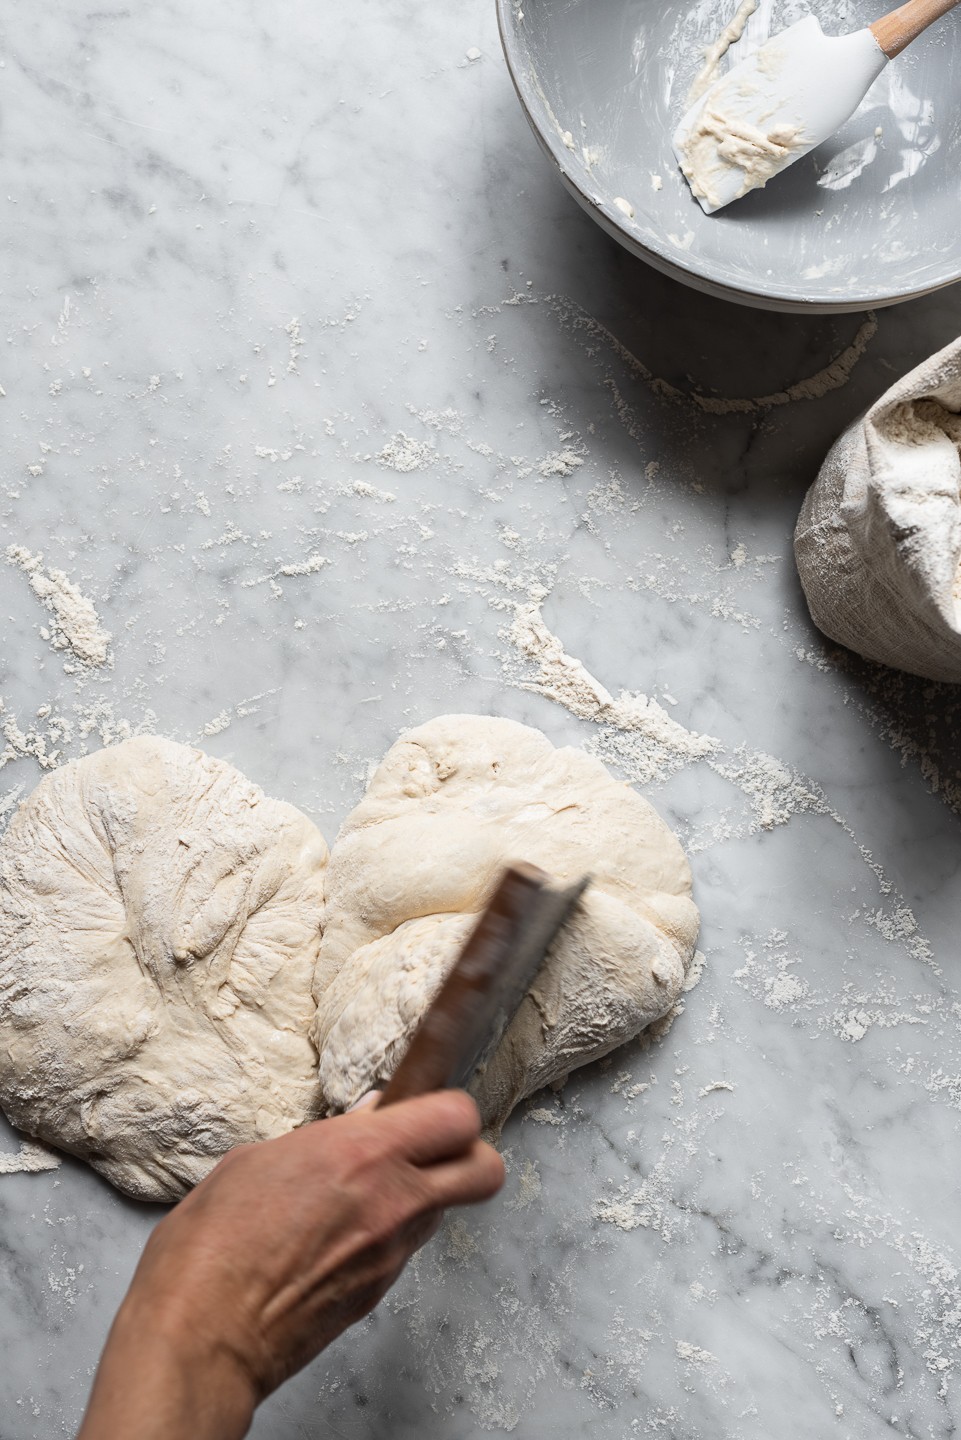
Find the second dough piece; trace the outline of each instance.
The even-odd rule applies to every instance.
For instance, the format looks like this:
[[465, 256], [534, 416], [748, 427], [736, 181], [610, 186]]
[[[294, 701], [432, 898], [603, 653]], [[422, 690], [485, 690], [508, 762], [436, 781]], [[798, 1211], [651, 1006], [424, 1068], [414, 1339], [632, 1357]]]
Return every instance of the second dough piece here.
[[335, 842], [327, 877], [328, 920], [315, 980], [320, 1093], [327, 1114], [341, 1111], [392, 1073], [427, 1005], [440, 986], [506, 862], [527, 859], [566, 881], [589, 872], [594, 882], [577, 917], [561, 937], [486, 1070], [472, 1085], [488, 1130], [498, 1130], [517, 1101], [624, 1043], [667, 1012], [678, 997], [696, 940], [699, 918], [692, 900], [690, 871], [679, 843], [649, 804], [582, 750], [557, 749], [537, 730], [503, 719], [458, 715], [433, 719], [394, 744]]

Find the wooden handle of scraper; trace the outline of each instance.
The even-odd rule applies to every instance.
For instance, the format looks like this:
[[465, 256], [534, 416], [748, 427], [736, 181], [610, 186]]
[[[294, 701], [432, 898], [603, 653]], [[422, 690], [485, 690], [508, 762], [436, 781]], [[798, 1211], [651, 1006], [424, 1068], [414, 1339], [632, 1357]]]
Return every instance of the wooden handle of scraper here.
[[957, 6], [961, 0], [907, 0], [909, 1], [875, 22], [869, 27], [881, 50], [891, 60], [900, 53], [932, 24]]

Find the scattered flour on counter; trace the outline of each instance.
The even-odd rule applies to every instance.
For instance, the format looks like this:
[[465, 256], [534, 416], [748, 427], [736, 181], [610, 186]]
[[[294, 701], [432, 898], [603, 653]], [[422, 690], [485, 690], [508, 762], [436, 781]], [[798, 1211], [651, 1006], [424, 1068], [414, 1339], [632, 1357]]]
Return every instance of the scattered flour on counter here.
[[595, 1202], [593, 1208], [594, 1218], [628, 1232], [641, 1227], [649, 1228], [650, 1222], [650, 1211], [644, 1207], [644, 1195], [641, 1189], [632, 1194], [622, 1191], [614, 1200], [600, 1199]]
[[[671, 1242], [685, 1218], [676, 1205], [671, 1180], [672, 1169], [671, 1154], [677, 1139], [674, 1133], [661, 1137], [668, 1150], [653, 1166], [639, 1186], [628, 1181], [617, 1186], [614, 1195], [601, 1195], [593, 1202], [591, 1214], [594, 1219], [627, 1232], [642, 1228], [655, 1230], [666, 1244]], [[681, 997], [666, 1015], [643, 1031], [635, 1043], [635, 1053], [661, 1046], [687, 1006]], [[695, 951], [682, 986], [682, 996], [691, 992], [702, 980], [707, 958], [701, 951]], [[645, 1081], [626, 1087], [623, 1074], [616, 1080], [611, 1092], [633, 1101], [651, 1088]], [[693, 1121], [694, 1127], [703, 1131], [707, 1122], [700, 1119]]]
[[[956, 1374], [961, 1348], [961, 1284], [956, 1253], [941, 1247], [918, 1232], [914, 1215], [873, 1209], [871, 1199], [846, 1184], [843, 1188], [847, 1209], [833, 1225], [833, 1239], [858, 1251], [873, 1250], [876, 1272], [902, 1277], [905, 1299], [899, 1302], [883, 1297], [886, 1304], [908, 1306], [915, 1354], [922, 1359], [928, 1372], [939, 1379], [938, 1395], [943, 1401]], [[854, 1356], [863, 1344], [864, 1300], [829, 1284], [821, 1284], [815, 1292], [815, 1305], [807, 1316], [817, 1340], [836, 1339], [849, 1356]], [[824, 1218], [823, 1202], [806, 1176], [799, 1173], [793, 1180], [802, 1218]], [[898, 1366], [898, 1387], [903, 1383]], [[900, 1433], [913, 1433], [911, 1427]]]
[[560, 451], [550, 453], [536, 465], [537, 472], [543, 477], [547, 478], [554, 476], [568, 477], [584, 464], [583, 457], [569, 447]]
[[287, 367], [287, 374], [299, 374], [299, 361], [304, 345], [301, 324], [298, 317], [293, 317], [284, 328], [289, 340], [289, 351]]
[[717, 1356], [711, 1352], [685, 1341], [676, 1341], [675, 1350], [678, 1357], [684, 1361], [704, 1366], [712, 1366], [720, 1363]]
[[698, 1098], [705, 1098], [713, 1093], [725, 1091], [734, 1093], [735, 1089], [735, 1085], [729, 1082], [723, 1081], [714, 1081], [698, 1090]]
[[666, 1156], [657, 1161], [639, 1186], [632, 1188], [629, 1183], [620, 1184], [612, 1197], [597, 1197], [592, 1206], [592, 1218], [628, 1233], [639, 1228], [655, 1230], [666, 1244], [671, 1242], [683, 1217], [676, 1213], [670, 1164]]
[[756, 817], [752, 829], [769, 830], [786, 823], [797, 813], [833, 814], [817, 787], [774, 757], [738, 745], [725, 761], [722, 743], [714, 737], [694, 732], [679, 724], [655, 701], [642, 694], [623, 691], [615, 698], [577, 659], [566, 652], [561, 641], [546, 627], [539, 602], [516, 605], [514, 619], [504, 636], [538, 668], [533, 679], [519, 682], [519, 686], [559, 703], [575, 715], [605, 727], [599, 738], [587, 746], [600, 758], [621, 767], [634, 782], [645, 783], [662, 778], [701, 759], [748, 798]]
[[518, 1178], [518, 1189], [516, 1195], [506, 1203], [506, 1210], [511, 1211], [529, 1208], [540, 1196], [542, 1192], [542, 1183], [540, 1173], [532, 1160], [526, 1159], [523, 1163]]
[[[426, 427], [437, 432], [444, 432], [453, 437], [461, 436], [464, 429], [464, 415], [448, 406], [441, 410], [436, 410], [429, 407], [419, 409], [410, 403], [407, 410]], [[467, 440], [469, 448], [476, 448], [488, 457], [494, 453], [491, 447]]]
[[902, 902], [895, 902], [893, 908], [887, 911], [881, 908], [855, 912], [864, 922], [876, 930], [885, 940], [902, 944], [913, 957], [929, 964], [933, 962], [930, 948], [919, 932], [916, 918], [908, 906]]
[[52, 646], [58, 650], [70, 649], [79, 662], [93, 666], [104, 666], [110, 660], [109, 647], [111, 636], [103, 628], [93, 604], [69, 579], [60, 569], [44, 570], [41, 555], [34, 555], [21, 546], [11, 545], [6, 550], [7, 561], [18, 566], [27, 575], [31, 589], [51, 616]]
[[215, 718], [205, 724], [203, 728], [203, 735], [206, 737], [212, 737], [228, 729], [231, 723], [231, 718], [226, 710], [222, 710]]
[[759, 829], [770, 830], [787, 823], [793, 815], [805, 813], [830, 814], [829, 807], [817, 788], [776, 758], [761, 752], [752, 752], [742, 745], [734, 749], [731, 764], [715, 760], [711, 768], [734, 785], [750, 800], [754, 810]]
[[[55, 768], [72, 756], [86, 752], [85, 740], [95, 733], [103, 747], [138, 734], [153, 733], [158, 721], [153, 711], [146, 710], [141, 721], [134, 723], [117, 715], [113, 704], [102, 697], [88, 703], [73, 703], [69, 714], [50, 705], [41, 706], [36, 717], [39, 722], [25, 729], [0, 695], [0, 770], [17, 760], [32, 760], [44, 771]], [[0, 808], [0, 819], [7, 812]]]
[[873, 1024], [871, 1018], [864, 1010], [858, 1010], [838, 1017], [835, 1026], [835, 1032], [839, 1037], [855, 1043], [863, 1038]]
[[[584, 748], [637, 784], [660, 782], [687, 766], [702, 761], [745, 796], [754, 815], [747, 825], [716, 824], [711, 838], [717, 842], [771, 830], [789, 823], [796, 815], [822, 815], [838, 825], [854, 844], [862, 861], [875, 877], [882, 896], [892, 895], [893, 886], [843, 816], [831, 807], [817, 784], [774, 757], [741, 744], [728, 751], [717, 738], [691, 731], [678, 723], [656, 702], [643, 695], [622, 691], [616, 698], [574, 657], [570, 655], [542, 619], [541, 606], [547, 595], [543, 586], [532, 582], [525, 602], [513, 604], [514, 622], [501, 634], [537, 668], [532, 679], [512, 680], [521, 688], [540, 694], [601, 728]], [[891, 905], [857, 910], [856, 917], [915, 959], [937, 971], [930, 945], [919, 929], [915, 916], [902, 899], [893, 895]], [[792, 981], [772, 990], [771, 1008], [778, 1008], [800, 997]], [[523, 578], [514, 576], [507, 588], [524, 589]], [[688, 844], [691, 853], [704, 846]], [[666, 1021], [672, 1024], [676, 1012], [671, 1012]], [[507, 585], [508, 572], [499, 572]]]
[[560, 1113], [541, 1107], [536, 1107], [527, 1111], [523, 1118], [531, 1120], [539, 1124], [546, 1124], [552, 1126], [559, 1126], [564, 1123]]
[[331, 563], [328, 558], [317, 554], [312, 554], [307, 560], [299, 562], [292, 562], [280, 567], [277, 574], [287, 577], [295, 577], [315, 574]]
[[782, 971], [776, 976], [765, 982], [767, 992], [764, 998], [764, 1003], [768, 1008], [780, 1011], [788, 1007], [797, 1007], [808, 996], [808, 987], [805, 981], [792, 972]]
[[717, 415], [737, 413], [749, 414], [801, 401], [814, 401], [845, 385], [877, 332], [878, 322], [875, 313], [869, 312], [857, 331], [851, 343], [829, 364], [814, 374], [779, 391], [759, 397], [740, 399], [716, 397], [695, 392], [689, 397], [705, 412]]
[[[822, 1023], [822, 1028], [830, 1028], [838, 1038], [851, 1043], [858, 1043], [873, 1029], [888, 1029], [903, 1026], [925, 1026], [929, 1024], [930, 1015], [896, 1008], [896, 1002], [893, 997], [885, 995], [886, 1008], [865, 1008], [871, 1002], [872, 996], [862, 997], [863, 1001], [856, 1009], [836, 1011]], [[925, 1084], [930, 1094], [934, 1092], [930, 1081]], [[955, 1096], [951, 1098], [956, 1108], [961, 1108]]]
[[961, 776], [955, 759], [955, 738], [961, 724], [961, 702], [955, 697], [959, 686], [931, 687], [940, 701], [935, 708], [926, 703], [924, 692], [918, 694], [914, 677], [879, 666], [866, 666], [848, 652], [831, 651], [832, 666], [843, 675], [855, 674], [859, 678], [852, 697], [858, 710], [900, 759], [902, 765], [915, 764], [927, 789], [961, 816]]
[[751, 830], [769, 830], [787, 823], [793, 815], [804, 813], [832, 814], [818, 788], [774, 757], [738, 745], [726, 760], [719, 739], [692, 731], [675, 721], [657, 702], [639, 693], [621, 692], [616, 698], [575, 658], [568, 654], [543, 620], [539, 603], [519, 605], [505, 638], [538, 667], [534, 678], [519, 685], [563, 705], [573, 714], [604, 727], [599, 737], [587, 747], [601, 759], [620, 767], [636, 784], [660, 780], [690, 764], [702, 760], [749, 799], [755, 818]]
[[[275, 570], [243, 579], [239, 582], [242, 589], [253, 589], [265, 585], [269, 586], [273, 599], [279, 599], [283, 594], [283, 589], [276, 583], [279, 578], [297, 578], [316, 574], [332, 563], [329, 557], [313, 552], [305, 560], [288, 562], [280, 565]], [[347, 539], [352, 537], [339, 536], [337, 537]]]
[[[952, 1053], [961, 1033], [961, 1011], [950, 994], [936, 994], [929, 989], [907, 995], [899, 994], [891, 977], [879, 973], [865, 988], [855, 964], [856, 980], [845, 980], [842, 973], [819, 987], [798, 973], [807, 963], [803, 947], [793, 948], [787, 931], [773, 928], [766, 936], [745, 936], [744, 963], [732, 972], [733, 982], [767, 1008], [794, 1024], [803, 1018], [808, 1033], [830, 1034], [848, 1044], [857, 1044], [873, 1031], [920, 1028], [929, 1030], [934, 1056]], [[961, 1110], [961, 1075], [939, 1084], [939, 1073], [910, 1055], [910, 1039], [895, 1044], [884, 1056], [885, 1063], [907, 1078], [908, 1085], [923, 1086], [928, 1095]], [[854, 959], [854, 952], [847, 950], [848, 957]]]
[[35, 1140], [24, 1140], [18, 1153], [0, 1152], [0, 1175], [9, 1175], [19, 1173], [39, 1173], [59, 1169], [62, 1161], [56, 1152]]
[[55, 748], [52, 752], [47, 748], [51, 742], [48, 734], [44, 734], [34, 726], [26, 731], [22, 729], [16, 716], [7, 710], [4, 701], [0, 696], [0, 730], [4, 743], [0, 756], [0, 771], [7, 764], [20, 759], [34, 759], [42, 770], [54, 768], [58, 762], [59, 753]]
[[288, 462], [292, 457], [293, 451], [289, 449], [280, 449], [258, 445], [253, 446], [255, 456], [260, 459], [267, 459], [274, 465], [279, 461]]
[[220, 713], [202, 726], [201, 733], [204, 738], [211, 738], [228, 730], [235, 719], [241, 720], [261, 712], [260, 702], [277, 694], [277, 686], [238, 701], [233, 708], [233, 714], [229, 708], [222, 709]]
[[[632, 373], [643, 381], [656, 395], [673, 402], [682, 402], [688, 398], [683, 391], [657, 376], [604, 325], [579, 304], [560, 294], [549, 294], [545, 298], [549, 311], [555, 316], [562, 327], [568, 329], [577, 340], [586, 340], [585, 348], [591, 357], [596, 357], [598, 340], [611, 351]], [[612, 378], [608, 376], [605, 382], [611, 390], [616, 404], [621, 398]]]
[[437, 458], [436, 452], [431, 444], [416, 439], [403, 432], [397, 432], [375, 458], [380, 465], [401, 473], [407, 473], [428, 468]]
[[360, 497], [373, 499], [382, 503], [394, 503], [397, 497], [394, 493], [380, 489], [360, 480], [354, 480], [349, 488], [352, 493]]
[[610, 1087], [610, 1094], [620, 1095], [627, 1100], [634, 1100], [640, 1095], [648, 1091], [651, 1087], [650, 1082], [635, 1082], [633, 1073], [628, 1069], [619, 1073], [615, 1078]]
[[465, 1220], [461, 1217], [448, 1212], [443, 1231], [445, 1241], [444, 1252], [446, 1258], [460, 1265], [468, 1264], [480, 1248], [470, 1231]]
[[694, 733], [678, 723], [655, 701], [642, 694], [623, 692], [615, 698], [580, 662], [565, 651], [561, 641], [544, 624], [539, 603], [518, 606], [512, 623], [506, 633], [512, 644], [538, 667], [534, 680], [522, 682], [520, 687], [538, 693], [563, 705], [575, 715], [638, 737], [644, 742], [644, 753], [636, 757], [653, 775], [714, 753], [720, 743], [711, 737]]
[[[752, 415], [793, 403], [817, 400], [847, 383], [878, 329], [877, 316], [869, 311], [849, 345], [827, 365], [814, 374], [779, 391], [748, 398], [715, 396], [696, 390], [686, 392], [658, 376], [604, 325], [577, 303], [562, 295], [552, 294], [545, 297], [549, 309], [561, 325], [583, 343], [591, 358], [596, 358], [599, 341], [656, 395], [674, 404], [692, 404], [705, 413], [716, 415], [738, 414]], [[617, 414], [630, 434], [636, 428], [633, 416], [613, 377], [608, 373], [604, 382], [611, 393]]]

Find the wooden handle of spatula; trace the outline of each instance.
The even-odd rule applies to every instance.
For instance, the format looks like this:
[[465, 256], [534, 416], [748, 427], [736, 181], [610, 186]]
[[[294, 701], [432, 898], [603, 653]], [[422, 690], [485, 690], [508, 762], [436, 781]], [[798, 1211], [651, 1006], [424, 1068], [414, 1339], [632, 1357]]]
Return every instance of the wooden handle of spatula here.
[[932, 24], [957, 6], [961, 0], [907, 0], [909, 1], [880, 19], [869, 27], [881, 49], [889, 59], [893, 59]]

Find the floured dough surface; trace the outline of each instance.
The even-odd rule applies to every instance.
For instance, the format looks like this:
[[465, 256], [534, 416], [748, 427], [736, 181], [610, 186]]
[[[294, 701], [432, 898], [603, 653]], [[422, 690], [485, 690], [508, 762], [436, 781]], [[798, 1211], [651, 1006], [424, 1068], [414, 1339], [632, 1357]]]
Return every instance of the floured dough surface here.
[[699, 918], [691, 897], [691, 874], [679, 843], [648, 803], [581, 750], [557, 749], [537, 730], [502, 719], [457, 715], [439, 718], [409, 733], [393, 746], [335, 842], [327, 877], [328, 916], [315, 981], [320, 1092], [327, 1112], [340, 1111], [393, 1072], [421, 1015], [442, 982], [506, 862], [525, 859], [568, 881], [589, 872], [594, 881], [573, 923], [565, 930], [474, 1090], [487, 1127], [497, 1130], [518, 1100], [627, 1041], [668, 1011], [678, 996], [696, 939]]
[[233, 1145], [282, 1134], [313, 1116], [317, 1057], [309, 1036], [314, 1009], [310, 988], [322, 927], [327, 846], [312, 822], [291, 806], [268, 798], [231, 766], [183, 745], [156, 738], [136, 738], [63, 767], [43, 781], [16, 814], [0, 846], [0, 1101], [12, 1124], [85, 1158], [120, 1189], [147, 1200], [177, 1199]]

